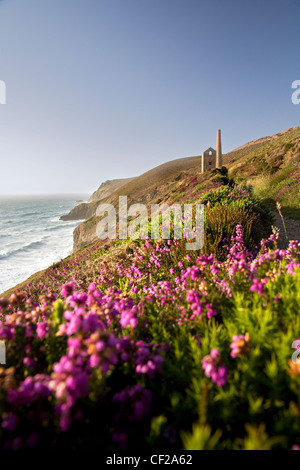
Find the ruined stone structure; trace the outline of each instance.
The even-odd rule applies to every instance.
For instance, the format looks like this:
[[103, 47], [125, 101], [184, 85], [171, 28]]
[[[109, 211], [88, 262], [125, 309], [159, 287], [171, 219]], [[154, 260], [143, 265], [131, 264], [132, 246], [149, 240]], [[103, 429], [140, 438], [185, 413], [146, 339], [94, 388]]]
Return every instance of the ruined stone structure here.
[[222, 162], [222, 156], [221, 135], [221, 130], [217, 130], [217, 135], [216, 150], [215, 150], [211, 147], [204, 151], [201, 157], [201, 169], [202, 173], [206, 171], [210, 170], [214, 168], [221, 168], [223, 163]]

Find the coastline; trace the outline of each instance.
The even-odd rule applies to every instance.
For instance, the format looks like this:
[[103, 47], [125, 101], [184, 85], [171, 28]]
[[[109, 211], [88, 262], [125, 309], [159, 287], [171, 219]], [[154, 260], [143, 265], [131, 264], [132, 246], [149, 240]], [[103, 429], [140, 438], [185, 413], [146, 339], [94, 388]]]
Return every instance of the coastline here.
[[43, 276], [44, 273], [50, 268], [45, 269], [37, 272], [32, 275], [24, 281], [7, 290], [2, 293], [0, 293], [0, 299], [1, 297], [5, 298], [9, 298], [16, 290], [23, 290], [30, 282], [38, 280], [42, 280]]
[[[59, 195], [13, 196], [2, 196], [0, 210], [0, 228], [1, 240], [0, 263], [0, 295], [6, 295], [14, 290], [22, 288], [56, 263], [72, 254], [74, 247], [73, 238], [74, 228], [84, 220], [61, 222], [60, 217], [76, 205], [79, 195]], [[88, 195], [84, 195], [86, 200]]]

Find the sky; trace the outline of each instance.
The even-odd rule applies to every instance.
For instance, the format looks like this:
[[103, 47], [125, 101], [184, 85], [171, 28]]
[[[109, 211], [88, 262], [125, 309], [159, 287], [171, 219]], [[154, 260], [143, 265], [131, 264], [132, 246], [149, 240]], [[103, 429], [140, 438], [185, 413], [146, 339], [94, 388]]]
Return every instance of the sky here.
[[0, 0], [0, 79], [6, 83], [6, 104], [0, 105], [0, 194], [90, 193], [108, 179], [136, 176], [160, 164], [173, 159], [201, 154], [209, 146], [215, 147], [217, 129], [221, 129], [224, 153], [254, 139], [277, 133], [285, 129], [299, 125], [300, 106], [292, 103], [292, 82], [300, 79], [299, 45], [300, 41], [300, 0], [25, 0]]

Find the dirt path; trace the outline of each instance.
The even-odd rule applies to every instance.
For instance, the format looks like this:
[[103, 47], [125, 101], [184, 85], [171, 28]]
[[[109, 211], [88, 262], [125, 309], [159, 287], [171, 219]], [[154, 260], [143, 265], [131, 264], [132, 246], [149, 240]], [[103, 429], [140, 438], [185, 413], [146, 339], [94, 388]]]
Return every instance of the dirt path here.
[[[284, 217], [284, 221], [288, 238], [290, 240], [299, 240], [300, 242], [300, 220], [296, 220], [286, 217]], [[274, 211], [272, 214], [274, 217], [275, 221], [274, 225], [278, 228], [280, 229], [280, 234], [279, 247], [282, 248], [286, 248], [288, 242], [287, 242], [285, 233], [281, 217], [280, 217], [279, 213]]]

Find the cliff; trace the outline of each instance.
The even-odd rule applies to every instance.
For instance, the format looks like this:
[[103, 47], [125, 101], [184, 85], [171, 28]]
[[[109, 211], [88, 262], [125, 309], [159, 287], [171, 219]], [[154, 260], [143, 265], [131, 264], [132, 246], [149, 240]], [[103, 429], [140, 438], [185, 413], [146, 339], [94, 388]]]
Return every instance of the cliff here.
[[60, 220], [66, 221], [75, 220], [84, 220], [90, 217], [95, 213], [97, 206], [97, 202], [92, 202], [94, 203], [82, 203], [76, 206], [67, 214], [60, 217]]
[[89, 202], [93, 202], [101, 200], [109, 196], [115, 191], [122, 187], [134, 179], [135, 178], [122, 178], [124, 179], [120, 179], [108, 180], [101, 184], [99, 188], [93, 193], [89, 199]]
[[[224, 155], [224, 163], [228, 169], [229, 178], [233, 177], [235, 181], [252, 186], [254, 196], [273, 211], [274, 223], [281, 231], [279, 243], [279, 247], [286, 248], [285, 229], [286, 227], [289, 240], [300, 238], [300, 126], [272, 136], [250, 142]], [[212, 171], [201, 175], [200, 162], [200, 157], [190, 157], [171, 161], [157, 167], [130, 181], [102, 200], [118, 207], [118, 199], [120, 195], [128, 195], [128, 205], [138, 202], [148, 204], [163, 202], [170, 205], [175, 202], [185, 202], [192, 196], [194, 202], [197, 202], [210, 183], [214, 184], [213, 177], [219, 178]], [[73, 235], [74, 247], [74, 253], [64, 261], [80, 258], [84, 250], [90, 253], [94, 245], [99, 252], [103, 242], [99, 242], [96, 235], [96, 226], [99, 219], [94, 215], [99, 204], [99, 201], [77, 205], [72, 212], [72, 216], [78, 219], [88, 217], [75, 230]], [[47, 270], [37, 273], [16, 287], [23, 290], [29, 282], [39, 282], [43, 284], [46, 274], [54, 269], [52, 267]], [[280, 202], [285, 222], [285, 227], [276, 209], [275, 201]], [[87, 264], [84, 260], [81, 277], [84, 278]], [[9, 297], [14, 288], [1, 295]], [[262, 211], [261, 227], [265, 218]], [[95, 241], [95, 245], [90, 244]]]
[[[117, 209], [119, 200], [119, 196], [128, 195], [128, 204], [139, 203], [150, 204], [158, 203], [162, 200], [167, 203], [167, 196], [174, 192], [185, 176], [192, 175], [201, 171], [201, 160], [199, 156], [194, 156], [175, 160], [165, 163], [148, 171], [140, 176], [133, 179], [131, 181], [114, 192], [107, 197], [101, 200], [102, 203], [108, 203], [113, 204]], [[99, 218], [95, 216], [96, 209], [95, 207], [93, 215], [86, 220], [75, 229], [73, 235], [73, 247], [75, 251], [97, 239], [96, 228]]]
[[[289, 190], [293, 187], [297, 188], [299, 175], [294, 173], [300, 171], [300, 127], [294, 127], [269, 137], [265, 137], [248, 143], [234, 150], [223, 156], [223, 161], [229, 172], [229, 177], [233, 177], [237, 183], [250, 184], [254, 189], [255, 195], [266, 202], [270, 209], [274, 209], [276, 200], [282, 203], [285, 215], [294, 218], [300, 218], [300, 195]], [[178, 159], [163, 164], [132, 180], [102, 200], [102, 202], [113, 204], [117, 209], [119, 195], [128, 195], [128, 204], [137, 203], [151, 204], [172, 201], [172, 194], [180, 191], [183, 195], [190, 190], [180, 183], [188, 176], [194, 176], [204, 181], [207, 175], [201, 175], [201, 160], [199, 156]], [[88, 213], [88, 219], [83, 222], [75, 229], [73, 237], [75, 252], [83, 246], [97, 240], [96, 228], [99, 218], [94, 215], [96, 210], [91, 207]]]
[[126, 178], [120, 179], [108, 180], [100, 185], [100, 186], [91, 196], [88, 203], [83, 203], [76, 206], [67, 214], [60, 217], [60, 220], [66, 221], [75, 220], [85, 220], [91, 217], [95, 212], [97, 208], [97, 202], [106, 198], [112, 194], [117, 190], [133, 180], [135, 178]]

